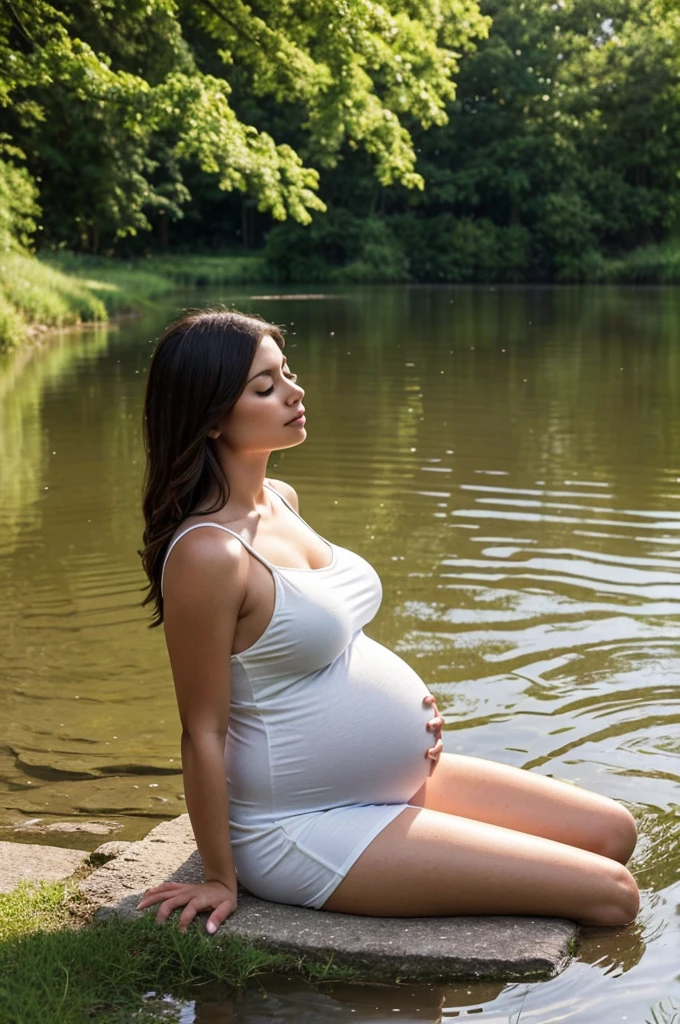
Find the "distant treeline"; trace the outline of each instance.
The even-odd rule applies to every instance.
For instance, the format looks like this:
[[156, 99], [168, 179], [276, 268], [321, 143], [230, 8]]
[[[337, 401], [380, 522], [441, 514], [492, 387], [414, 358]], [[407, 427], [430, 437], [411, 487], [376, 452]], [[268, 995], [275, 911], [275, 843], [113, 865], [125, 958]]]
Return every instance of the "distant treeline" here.
[[285, 281], [379, 281], [490, 282], [611, 280], [624, 265], [629, 280], [674, 280], [680, 276], [680, 15], [676, 0], [388, 0], [330, 0], [326, 3], [223, 0], [9, 0], [0, 7], [0, 105], [0, 249], [9, 252], [61, 250], [126, 257], [183, 253], [259, 253], [270, 279]]

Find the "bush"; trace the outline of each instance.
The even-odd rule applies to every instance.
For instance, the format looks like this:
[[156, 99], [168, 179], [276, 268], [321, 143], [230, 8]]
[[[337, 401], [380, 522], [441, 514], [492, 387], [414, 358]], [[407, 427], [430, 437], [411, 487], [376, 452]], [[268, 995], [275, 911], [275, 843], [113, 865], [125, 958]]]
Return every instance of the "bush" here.
[[499, 227], [487, 219], [457, 218], [450, 212], [435, 217], [420, 219], [408, 214], [393, 216], [389, 221], [392, 231], [408, 254], [408, 271], [411, 277], [420, 281], [438, 281], [455, 283], [472, 282], [488, 283], [521, 281], [525, 278], [530, 262], [531, 237], [527, 229], [518, 225]]
[[547, 194], [537, 204], [537, 224], [535, 234], [535, 245], [542, 276], [560, 281], [575, 281], [592, 280], [591, 274], [603, 273], [600, 255], [596, 243], [595, 230], [602, 222], [598, 214], [575, 188], [567, 184], [563, 189]]
[[35, 219], [39, 212], [37, 201], [37, 187], [26, 170], [4, 160], [0, 160], [0, 255], [13, 251], [26, 252], [36, 228]]
[[376, 217], [373, 217], [361, 222], [359, 243], [360, 249], [358, 256], [354, 260], [331, 272], [332, 281], [351, 283], [390, 283], [408, 280], [408, 267], [403, 248], [395, 238], [386, 221]]
[[303, 226], [290, 220], [274, 227], [268, 234], [263, 254], [265, 262], [265, 272], [270, 281], [289, 282], [322, 282], [330, 279], [333, 268], [341, 267], [360, 257], [362, 246], [362, 221], [347, 210], [331, 207], [326, 214], [317, 214], [309, 226]]
[[680, 284], [680, 241], [669, 241], [662, 244], [640, 247], [622, 257], [605, 261], [605, 274], [607, 280], [625, 283], [644, 284]]

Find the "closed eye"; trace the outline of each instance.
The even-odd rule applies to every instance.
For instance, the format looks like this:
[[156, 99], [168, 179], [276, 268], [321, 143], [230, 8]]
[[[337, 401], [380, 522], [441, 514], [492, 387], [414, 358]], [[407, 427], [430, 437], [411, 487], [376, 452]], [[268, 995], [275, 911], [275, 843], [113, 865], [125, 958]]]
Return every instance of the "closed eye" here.
[[[265, 397], [271, 394], [274, 389], [273, 383], [269, 388], [263, 391], [256, 391], [256, 394]], [[289, 371], [284, 371], [283, 376], [292, 381], [295, 382], [297, 381], [297, 374], [293, 373]]]

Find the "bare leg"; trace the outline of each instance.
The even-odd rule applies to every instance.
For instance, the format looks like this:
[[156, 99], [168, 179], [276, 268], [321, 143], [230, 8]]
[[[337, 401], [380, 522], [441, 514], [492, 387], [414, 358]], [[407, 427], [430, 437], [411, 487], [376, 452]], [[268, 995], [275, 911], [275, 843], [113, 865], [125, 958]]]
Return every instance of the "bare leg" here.
[[635, 846], [637, 836], [635, 822], [626, 808], [610, 799], [569, 784], [548, 778], [532, 772], [473, 757], [442, 754], [434, 772], [409, 802], [413, 805], [499, 826], [587, 850], [624, 863], [628, 860]]
[[323, 909], [347, 913], [382, 916], [440, 916], [492, 914], [516, 914], [566, 917], [587, 925], [624, 925], [636, 916], [640, 902], [635, 882], [625, 867], [613, 860], [582, 849], [486, 823], [422, 808], [408, 807], [371, 842], [324, 905]]

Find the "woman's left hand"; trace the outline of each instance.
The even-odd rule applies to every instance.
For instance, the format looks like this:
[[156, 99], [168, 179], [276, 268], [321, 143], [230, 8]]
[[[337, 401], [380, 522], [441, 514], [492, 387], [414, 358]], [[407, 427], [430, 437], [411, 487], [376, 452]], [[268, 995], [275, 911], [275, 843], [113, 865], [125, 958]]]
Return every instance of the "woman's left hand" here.
[[431, 706], [435, 716], [427, 723], [426, 728], [434, 734], [435, 742], [433, 746], [427, 750], [424, 756], [431, 760], [430, 774], [431, 776], [442, 752], [443, 748], [443, 742], [441, 736], [441, 732], [443, 721], [438, 711], [434, 695], [428, 694], [422, 702]]

